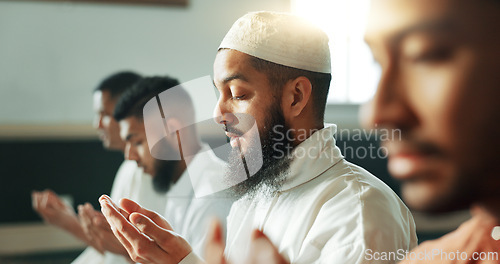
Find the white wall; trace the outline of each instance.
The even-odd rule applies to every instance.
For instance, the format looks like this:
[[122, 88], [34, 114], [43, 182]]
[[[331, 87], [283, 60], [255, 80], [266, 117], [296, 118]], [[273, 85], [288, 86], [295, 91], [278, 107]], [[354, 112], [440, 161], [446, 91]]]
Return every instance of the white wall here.
[[13, 124], [90, 124], [93, 117], [91, 107], [91, 91], [103, 77], [118, 70], [131, 69], [144, 74], [168, 74], [178, 78], [182, 82], [206, 75], [212, 74], [212, 64], [218, 45], [229, 28], [237, 18], [249, 11], [265, 10], [290, 11], [290, 0], [189, 0], [189, 6], [185, 8], [172, 7], [52, 2], [0, 1], [0, 125]]

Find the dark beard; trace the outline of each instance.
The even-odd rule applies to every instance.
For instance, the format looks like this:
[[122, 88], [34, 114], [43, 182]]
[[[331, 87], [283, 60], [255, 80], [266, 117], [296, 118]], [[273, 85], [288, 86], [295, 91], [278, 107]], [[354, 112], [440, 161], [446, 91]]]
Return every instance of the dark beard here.
[[268, 197], [274, 195], [282, 186], [287, 176], [292, 158], [288, 155], [293, 147], [293, 143], [285, 135], [289, 128], [285, 123], [284, 116], [278, 104], [274, 104], [267, 112], [272, 115], [267, 119], [263, 128], [259, 130], [261, 144], [258, 147], [257, 144], [250, 144], [244, 155], [244, 159], [243, 163], [250, 164], [255, 164], [255, 159], [260, 159], [260, 155], [256, 154], [262, 148], [262, 167], [253, 175], [249, 177], [235, 174], [242, 171], [241, 168], [243, 166], [240, 152], [238, 148], [232, 149], [228, 159], [228, 165], [226, 173], [226, 177], [230, 179], [239, 178], [245, 178], [247, 179], [229, 189], [237, 199], [244, 196], [249, 199], [259, 196]]
[[155, 169], [156, 173], [153, 177], [153, 187], [156, 192], [160, 194], [163, 194], [169, 191], [171, 187], [173, 182], [174, 174], [178, 171], [181, 161], [173, 160], [156, 160], [155, 165]]
[[153, 147], [151, 151], [154, 158], [155, 156], [154, 168], [155, 174], [151, 176], [153, 176], [153, 186], [154, 190], [158, 193], [163, 194], [169, 191], [174, 180], [175, 175], [179, 172], [181, 166], [184, 161], [180, 160], [172, 160], [177, 150], [170, 145], [164, 137], [163, 139], [156, 143]]

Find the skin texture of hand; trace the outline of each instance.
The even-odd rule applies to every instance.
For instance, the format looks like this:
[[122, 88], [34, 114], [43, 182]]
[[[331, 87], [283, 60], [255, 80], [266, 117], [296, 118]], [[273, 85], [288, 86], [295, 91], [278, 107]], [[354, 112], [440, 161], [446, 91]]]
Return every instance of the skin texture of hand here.
[[89, 245], [89, 242], [80, 224], [80, 222], [73, 208], [60, 199], [52, 190], [45, 190], [43, 191], [32, 191], [32, 204], [34, 209], [43, 219], [47, 223], [58, 227], [72, 234]]
[[[286, 258], [282, 256], [266, 235], [261, 230], [254, 230], [252, 235], [248, 259], [243, 262], [247, 264], [257, 264], [261, 263], [272, 264], [287, 264], [290, 262]], [[225, 244], [223, 238], [223, 234], [221, 225], [219, 221], [216, 220], [212, 222], [209, 232], [205, 249], [205, 258], [206, 264], [231, 264], [224, 258], [224, 252]]]
[[177, 264], [192, 251], [191, 246], [180, 236], [173, 231], [172, 228], [163, 217], [152, 211], [143, 208], [133, 201], [126, 199], [122, 199], [120, 203], [121, 208], [116, 205], [108, 196], [103, 195], [99, 200], [103, 214], [111, 227], [114, 234], [125, 248], [133, 261], [147, 264], [151, 263], [158, 264], [162, 263], [169, 264]]
[[127, 251], [113, 233], [108, 223], [102, 213], [98, 211], [94, 210], [93, 206], [89, 202], [84, 205], [78, 205], [78, 213], [82, 227], [86, 235], [91, 242], [98, 251], [103, 252], [108, 251], [116, 254], [123, 255], [128, 257]]

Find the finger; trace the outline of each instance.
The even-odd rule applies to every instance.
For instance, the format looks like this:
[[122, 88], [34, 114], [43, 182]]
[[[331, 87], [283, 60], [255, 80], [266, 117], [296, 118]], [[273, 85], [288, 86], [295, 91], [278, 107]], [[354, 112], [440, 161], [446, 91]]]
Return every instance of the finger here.
[[42, 192], [40, 200], [41, 200], [40, 203], [40, 207], [43, 208], [47, 208], [48, 197], [48, 193], [44, 191], [45, 192]]
[[40, 195], [38, 191], [33, 191], [32, 194], [32, 205], [35, 210], [38, 210], [39, 206], [39, 199]]
[[92, 223], [92, 220], [95, 214], [94, 210], [91, 204], [87, 203], [86, 202], [83, 206], [82, 204], [82, 211], [85, 216], [90, 220], [90, 223]]
[[144, 234], [131, 223], [126, 220], [123, 216], [112, 207], [107, 204], [103, 204], [103, 213], [111, 227], [111, 229], [115, 235], [125, 248], [132, 259], [137, 262], [150, 263], [150, 260], [161, 260], [168, 257], [167, 253], [160, 248], [153, 240]]
[[159, 226], [163, 228], [168, 230], [173, 231], [173, 229], [169, 223], [162, 216], [155, 212], [144, 208], [142, 207], [137, 203], [131, 200], [125, 198], [120, 200], [120, 204], [122, 208], [130, 214], [134, 213], [135, 212], [139, 213], [149, 218], [150, 219]]
[[89, 235], [89, 224], [87, 216], [84, 211], [84, 209], [83, 205], [78, 205], [77, 208], [78, 213], [78, 217], [80, 221], [82, 227], [86, 234]]
[[100, 242], [94, 231], [92, 226], [91, 219], [87, 213], [84, 205], [80, 205], [76, 208], [78, 209], [78, 214], [82, 228], [89, 242], [89, 244], [102, 254], [104, 254], [105, 250], [103, 246], [101, 240]]
[[106, 219], [112, 231], [115, 236], [126, 249], [131, 257], [133, 252], [133, 247], [123, 234], [124, 230], [127, 226], [126, 220], [123, 215], [119, 213], [116, 209], [106, 202], [101, 202], [101, 208], [103, 215]]
[[46, 200], [46, 207], [50, 207], [56, 209], [60, 209], [70, 207], [70, 206], [63, 201], [56, 193], [51, 190], [47, 190], [43, 192], [45, 192]]
[[223, 234], [221, 222], [214, 218], [210, 225], [209, 231], [205, 248], [205, 260], [207, 264], [223, 264], [227, 263], [224, 257], [224, 252], [225, 244], [223, 238]]
[[250, 245], [249, 258], [247, 262], [252, 264], [255, 263], [263, 263], [263, 262], [271, 264], [284, 264], [289, 263], [279, 252], [277, 248], [263, 232], [259, 230], [254, 230], [252, 236], [252, 240]]
[[92, 217], [92, 222], [94, 226], [102, 230], [110, 230], [110, 226], [108, 222], [106, 221], [105, 217], [101, 214], [97, 214]]
[[122, 215], [127, 219], [129, 218], [129, 213], [121, 208], [116, 204], [114, 203], [110, 197], [106, 195], [102, 195], [99, 199], [99, 203], [100, 203], [102, 208], [103, 204], [103, 203], [107, 203], [109, 206], [113, 207], [116, 211]]
[[84, 205], [84, 207], [87, 211], [91, 212], [94, 211], [94, 207], [88, 202], [87, 201]]
[[130, 216], [130, 221], [143, 233], [155, 241], [163, 250], [167, 251], [171, 250], [172, 241], [174, 241], [178, 234], [173, 233], [171, 230], [163, 228], [158, 225], [148, 217], [139, 213], [132, 213]]

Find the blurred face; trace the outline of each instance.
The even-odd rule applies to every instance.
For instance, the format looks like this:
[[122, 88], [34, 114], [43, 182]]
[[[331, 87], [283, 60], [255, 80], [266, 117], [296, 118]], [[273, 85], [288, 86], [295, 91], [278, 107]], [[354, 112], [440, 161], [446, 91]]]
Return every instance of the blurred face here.
[[144, 172], [145, 172], [151, 175], [155, 175], [155, 160], [151, 154], [149, 148], [147, 140], [145, 131], [144, 124], [141, 119], [132, 116], [124, 119], [120, 121], [120, 132], [121, 138], [126, 142], [125, 149], [125, 158], [128, 160], [132, 160], [136, 161], [139, 167], [143, 168]]
[[462, 208], [476, 202], [489, 199], [498, 199], [500, 180], [497, 176], [500, 166], [497, 160], [500, 155], [500, 113], [499, 109], [500, 87], [500, 38], [498, 17], [500, 5], [490, 0], [420, 0], [416, 1], [396, 0], [373, 0], [365, 38], [383, 71], [375, 98], [367, 106], [364, 119], [371, 127], [397, 129], [401, 136], [384, 143], [389, 151], [389, 170], [393, 176], [403, 181], [403, 197], [410, 206], [418, 210], [440, 211]]
[[98, 130], [100, 138], [105, 148], [113, 150], [118, 150], [123, 151], [124, 147], [124, 143], [120, 137], [120, 131], [118, 123], [113, 117], [113, 113], [116, 101], [116, 99], [113, 99], [109, 91], [96, 91], [93, 95], [93, 106], [95, 114], [93, 125]]
[[[237, 195], [252, 193], [257, 190], [260, 184], [266, 184], [272, 190], [278, 188], [281, 177], [288, 172], [289, 160], [283, 153], [287, 153], [286, 147], [292, 146], [292, 142], [286, 141], [287, 137], [281, 137], [288, 128], [280, 106], [280, 98], [275, 95], [266, 75], [258, 71], [251, 65], [249, 55], [233, 50], [220, 50], [217, 55], [214, 64], [214, 83], [220, 94], [214, 113], [216, 121], [225, 125], [226, 134], [229, 138], [233, 151], [229, 158], [229, 166], [228, 173], [234, 176], [242, 162], [241, 153], [245, 156], [247, 166], [257, 163], [256, 159], [262, 159], [262, 166], [258, 172], [249, 178], [245, 174], [241, 179], [246, 179], [236, 191]], [[254, 119], [259, 130], [247, 133], [254, 124]]]

